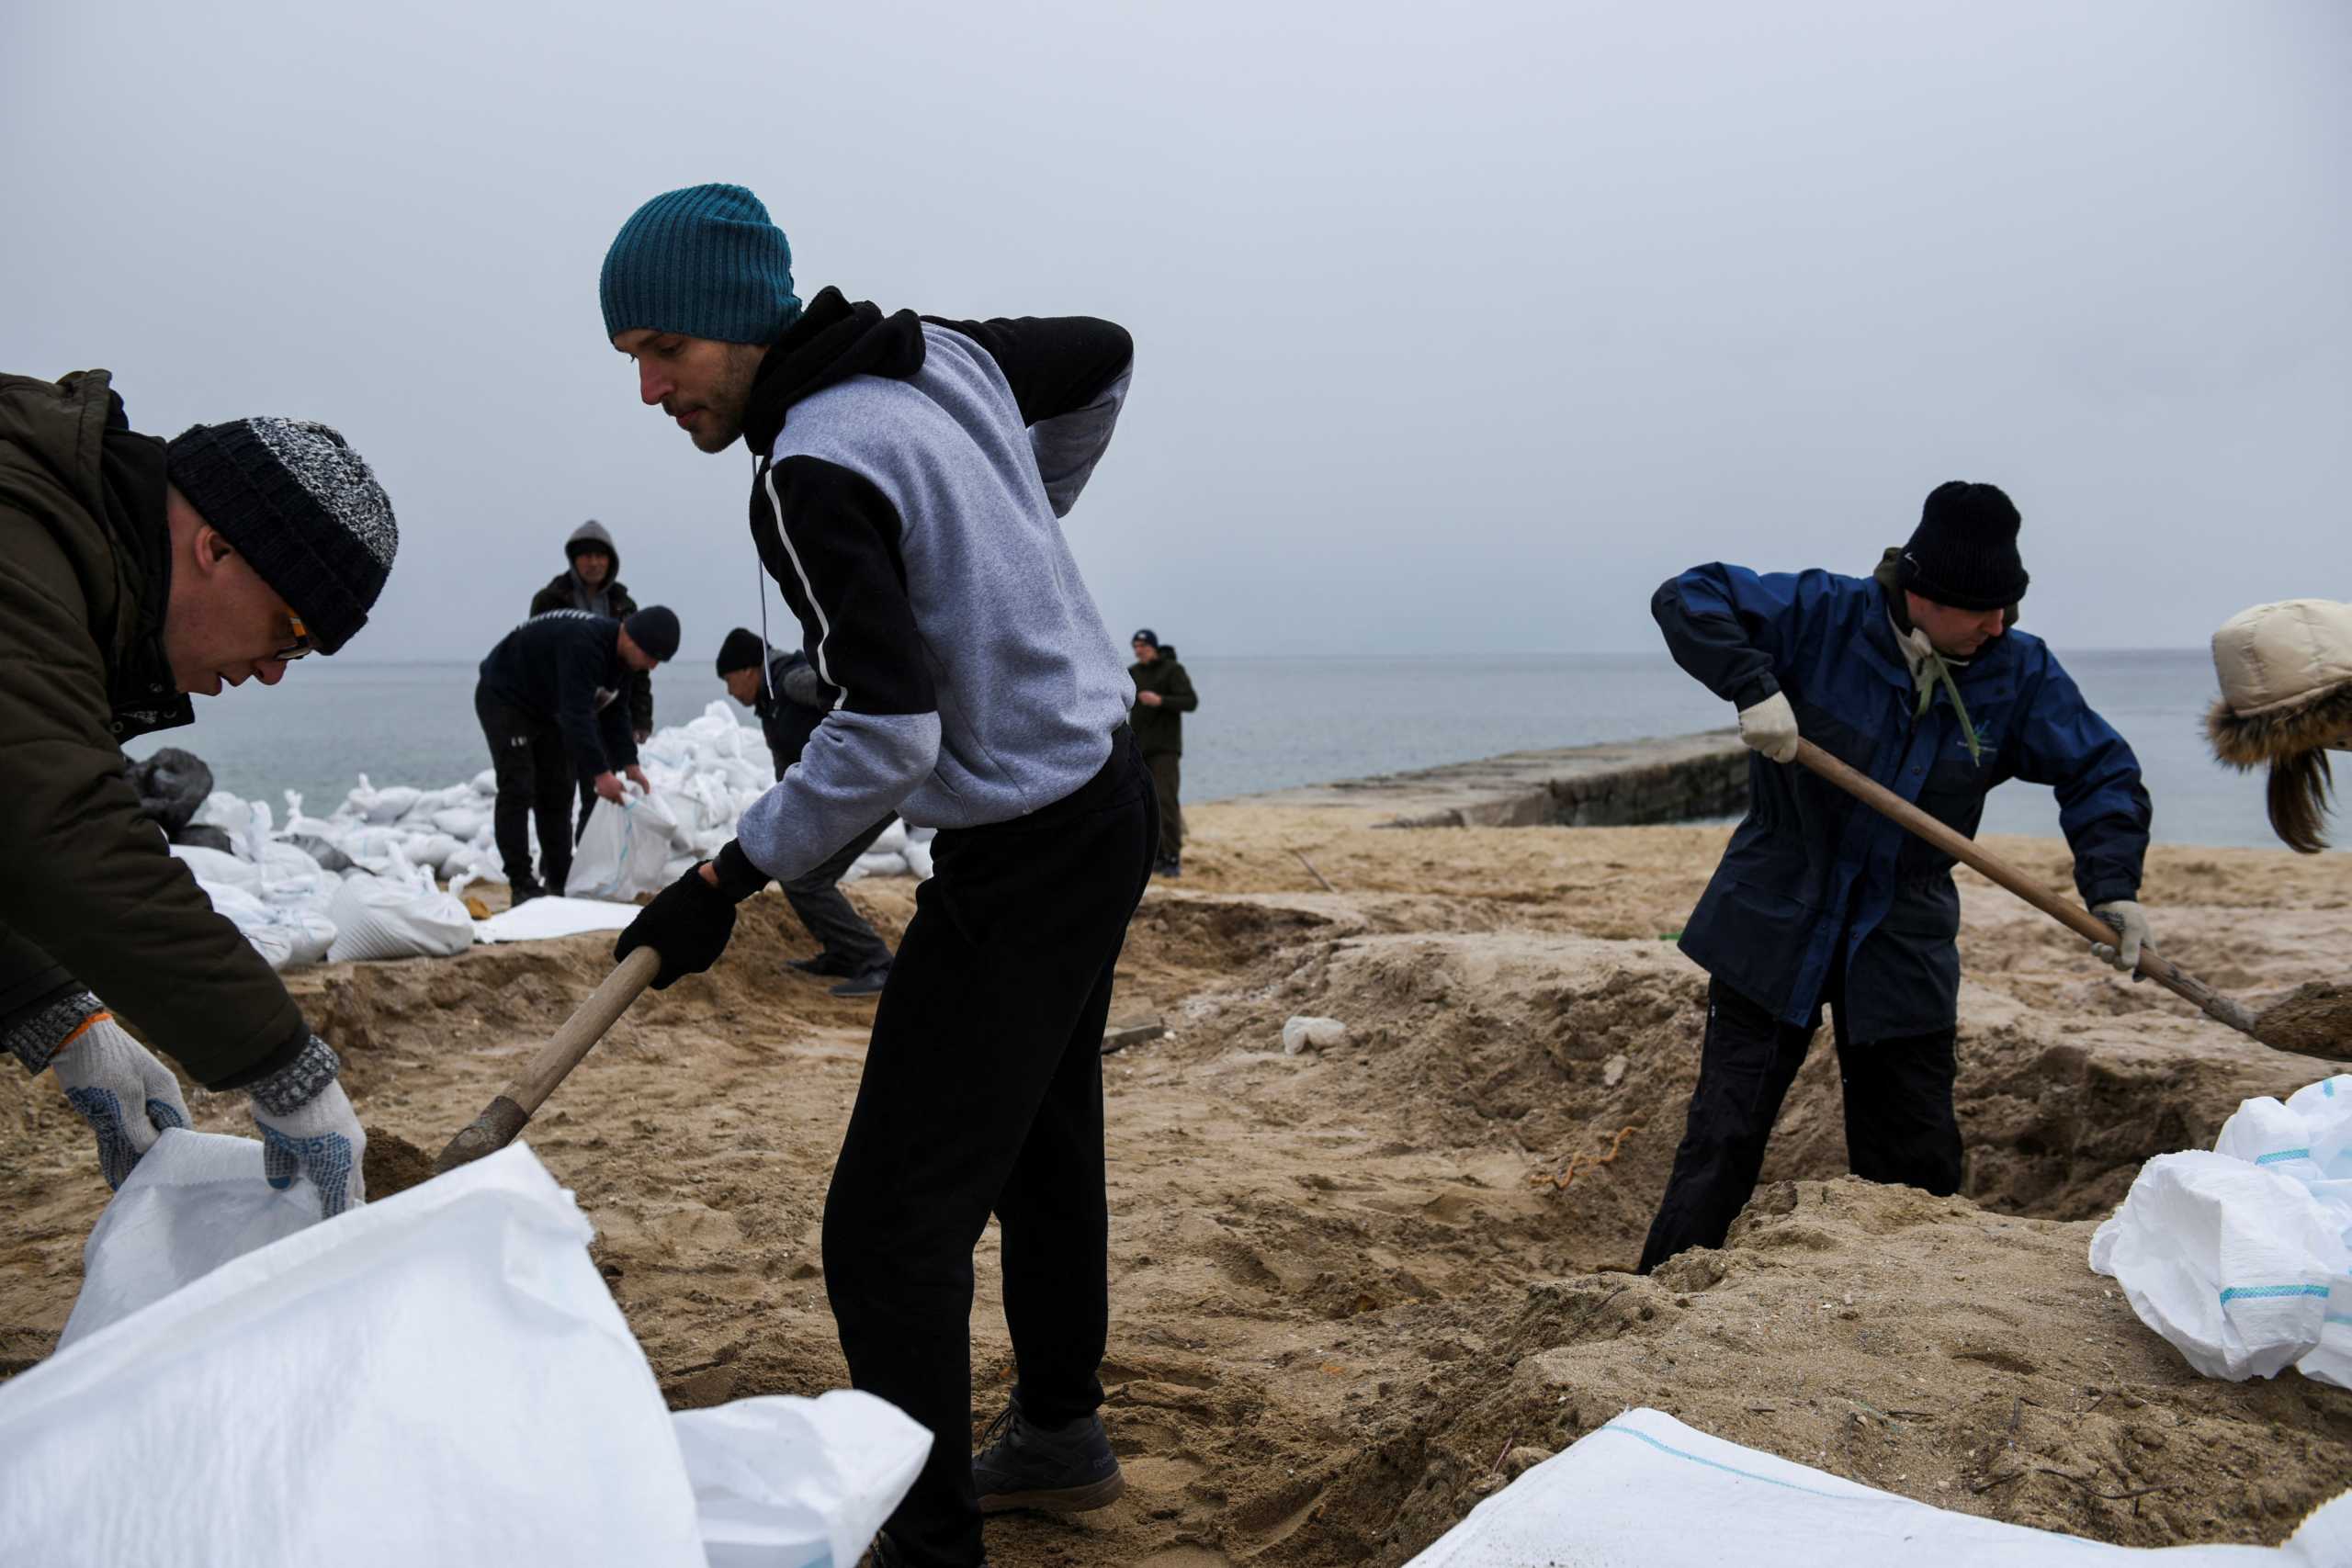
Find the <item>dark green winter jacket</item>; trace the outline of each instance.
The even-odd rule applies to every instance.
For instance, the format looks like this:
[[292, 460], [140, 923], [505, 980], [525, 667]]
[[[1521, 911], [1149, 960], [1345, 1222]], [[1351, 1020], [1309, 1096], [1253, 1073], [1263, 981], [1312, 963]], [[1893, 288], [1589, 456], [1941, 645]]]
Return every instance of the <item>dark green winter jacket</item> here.
[[1140, 753], [1145, 755], [1182, 753], [1182, 714], [1198, 709], [1198, 699], [1188, 675], [1175, 656], [1173, 645], [1162, 644], [1154, 662], [1131, 664], [1128, 671], [1139, 692], [1149, 691], [1159, 694], [1163, 700], [1158, 707], [1137, 702], [1132, 709], [1131, 723]]
[[309, 1038], [304, 1021], [276, 975], [230, 920], [214, 912], [194, 877], [140, 810], [119, 745], [137, 734], [191, 722], [193, 707], [177, 691], [162, 647], [170, 565], [163, 442], [130, 432], [107, 371], [72, 374], [57, 383], [0, 375], [0, 1030], [62, 994], [85, 986], [209, 1088], [232, 1088], [282, 1067]]

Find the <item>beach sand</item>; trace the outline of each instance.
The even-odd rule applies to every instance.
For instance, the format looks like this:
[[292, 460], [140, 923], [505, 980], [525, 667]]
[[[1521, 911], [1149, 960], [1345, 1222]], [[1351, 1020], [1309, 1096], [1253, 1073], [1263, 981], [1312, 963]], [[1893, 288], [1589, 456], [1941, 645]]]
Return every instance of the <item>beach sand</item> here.
[[[1789, 1099], [1757, 1198], [1724, 1251], [1688, 1254], [1648, 1280], [1628, 1274], [1669, 1164], [1695, 1071], [1704, 983], [1671, 942], [1722, 848], [1723, 828], [1383, 829], [1366, 811], [1213, 804], [1193, 808], [1183, 880], [1155, 885], [1131, 931], [1114, 1022], [1161, 1018], [1171, 1034], [1108, 1056], [1113, 1321], [1104, 1414], [1131, 1483], [1125, 1499], [1093, 1517], [992, 1521], [996, 1561], [1061, 1565], [1399, 1562], [1532, 1461], [1635, 1404], [1657, 1406], [1702, 1429], [1940, 1506], [2131, 1544], [2276, 1540], [2352, 1476], [2352, 1395], [2299, 1377], [2237, 1385], [2199, 1378], [2084, 1261], [2091, 1232], [2150, 1155], [2206, 1144], [2244, 1097], [2284, 1093], [2332, 1069], [2231, 1035], [2155, 988], [2122, 984], [2043, 917], [1964, 872], [1960, 1112], [1970, 1150], [1966, 1195], [1950, 1201], [1846, 1179], [1833, 1055], [1824, 1037]], [[857, 1083], [869, 1013], [780, 968], [809, 946], [773, 893], [748, 906], [720, 968], [641, 1000], [531, 1126], [528, 1141], [597, 1224], [596, 1257], [675, 1405], [822, 1389], [844, 1381], [821, 1280], [818, 1234], [828, 1172]], [[344, 1053], [363, 1121], [432, 1151], [471, 1117], [607, 967], [604, 938], [399, 964], [325, 966], [291, 978], [313, 1021]], [[2143, 893], [2165, 951], [2215, 986], [2258, 1002], [2304, 979], [2352, 977], [2352, 885], [2342, 862], [2267, 851], [2158, 849]], [[0, 1074], [0, 1374], [46, 1355], [72, 1304], [82, 1242], [106, 1197], [82, 1132], [51, 1086]], [[977, 1419], [991, 1417], [1012, 1376], [991, 1232], [982, 1246], [974, 1323]], [[1345, 1046], [1286, 1057], [1280, 1026], [1296, 1013], [1342, 1020]], [[854, 899], [892, 934], [912, 910], [910, 883], [859, 883]], [[1996, 839], [1996, 849], [2065, 886], [2062, 843]], [[242, 1096], [191, 1097], [201, 1126], [245, 1131]]]

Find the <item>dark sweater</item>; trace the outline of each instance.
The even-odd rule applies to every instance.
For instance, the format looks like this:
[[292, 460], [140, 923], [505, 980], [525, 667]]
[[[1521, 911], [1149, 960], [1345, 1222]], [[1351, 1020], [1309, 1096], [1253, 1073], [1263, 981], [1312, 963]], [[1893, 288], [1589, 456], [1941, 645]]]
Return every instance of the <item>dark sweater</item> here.
[[480, 665], [482, 686], [492, 698], [533, 719], [560, 728], [579, 776], [586, 779], [635, 763], [637, 753], [627, 705], [618, 700], [632, 672], [618, 652], [619, 621], [574, 610], [560, 610], [537, 615], [514, 628]]

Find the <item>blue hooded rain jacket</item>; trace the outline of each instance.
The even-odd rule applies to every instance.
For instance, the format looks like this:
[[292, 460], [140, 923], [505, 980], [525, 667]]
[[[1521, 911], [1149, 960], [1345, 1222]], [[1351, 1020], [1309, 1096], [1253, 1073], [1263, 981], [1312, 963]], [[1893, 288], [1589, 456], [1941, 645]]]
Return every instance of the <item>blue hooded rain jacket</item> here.
[[[1651, 606], [1677, 663], [1724, 700], [1743, 707], [1784, 692], [1804, 738], [1961, 832], [1973, 837], [1988, 791], [2012, 777], [2054, 788], [2081, 897], [2092, 907], [2137, 895], [2152, 810], [2132, 749], [2093, 709], [2041, 639], [2011, 629], [1952, 672], [1978, 739], [1982, 761], [1973, 761], [1949, 695], [1939, 688], [1928, 713], [1916, 718], [1917, 691], [1890, 620], [1888, 591], [1878, 581], [1816, 570], [1763, 575], [1719, 562], [1693, 569], [1660, 586]], [[1842, 946], [1848, 1033], [1861, 1042], [1950, 1029], [1957, 1018], [1959, 902], [1950, 858], [1809, 771], [1750, 756], [1750, 807], [1679, 939], [1682, 951], [1723, 983], [1796, 1026], [1809, 1022]]]

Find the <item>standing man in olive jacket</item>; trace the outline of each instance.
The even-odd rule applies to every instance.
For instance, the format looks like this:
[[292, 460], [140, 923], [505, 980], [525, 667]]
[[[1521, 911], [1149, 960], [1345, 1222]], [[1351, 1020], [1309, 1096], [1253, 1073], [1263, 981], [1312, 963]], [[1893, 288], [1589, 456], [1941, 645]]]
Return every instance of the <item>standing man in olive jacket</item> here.
[[311, 1179], [331, 1216], [361, 1201], [365, 1135], [339, 1083], [337, 1055], [312, 1032], [274, 972], [209, 901], [140, 808], [119, 747], [127, 738], [192, 722], [191, 692], [209, 695], [252, 678], [273, 686], [295, 658], [337, 651], [364, 624], [394, 560], [398, 536], [390, 503], [367, 465], [333, 429], [311, 422], [264, 417], [192, 427], [169, 443], [132, 432], [105, 370], [48, 381], [0, 375], [0, 1049], [36, 1074], [49, 1069], [96, 1137], [102, 1174], [117, 1186], [164, 1129], [188, 1122], [177, 1080], [112, 1019], [117, 1008], [209, 1089], [249, 1091], [272, 1186]]
[[1136, 661], [1128, 671], [1137, 690], [1132, 722], [1139, 750], [1153, 780], [1159, 803], [1160, 827], [1155, 875], [1180, 878], [1183, 826], [1180, 798], [1182, 714], [1197, 710], [1198, 698], [1172, 645], [1163, 646], [1153, 630], [1145, 627], [1135, 634], [1131, 645]]
[[[550, 611], [569, 609], [625, 621], [640, 607], [618, 578], [619, 565], [616, 545], [602, 524], [591, 518], [571, 533], [564, 544], [568, 568], [532, 596], [528, 614], [534, 617]], [[627, 709], [635, 743], [643, 746], [653, 733], [653, 705], [650, 671], [631, 671], [626, 685]], [[578, 830], [583, 831], [595, 795], [593, 777], [582, 776], [577, 780], [579, 805]]]

